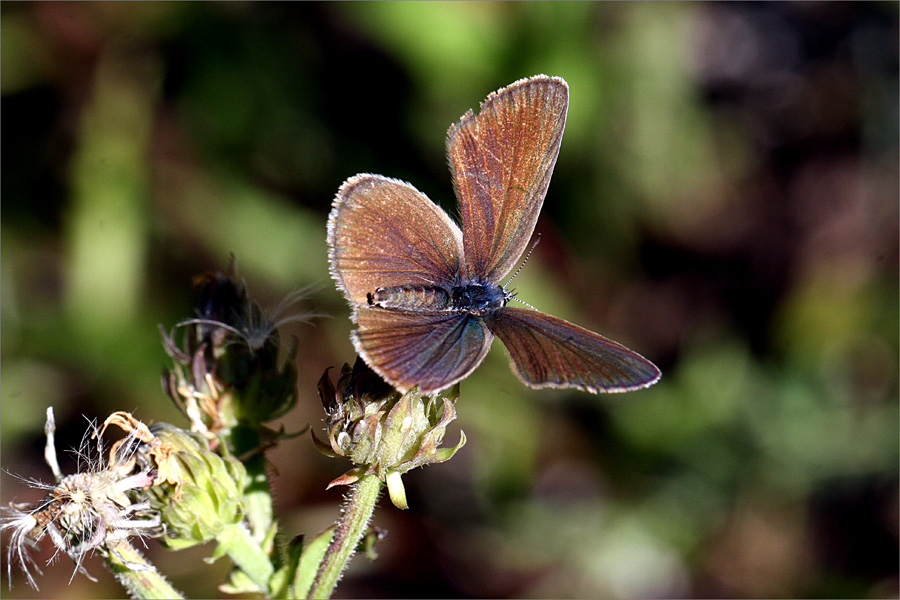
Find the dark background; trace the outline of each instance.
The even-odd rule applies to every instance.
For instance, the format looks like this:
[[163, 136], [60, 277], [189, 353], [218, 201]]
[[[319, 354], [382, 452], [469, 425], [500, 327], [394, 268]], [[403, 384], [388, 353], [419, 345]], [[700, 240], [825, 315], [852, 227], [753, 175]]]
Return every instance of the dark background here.
[[[52, 480], [42, 460], [44, 408], [56, 407], [59, 447], [76, 447], [90, 419], [127, 409], [145, 421], [186, 422], [159, 389], [159, 373], [166, 360], [157, 329], [191, 316], [191, 276], [226, 267], [232, 252], [252, 294], [266, 307], [303, 285], [320, 284], [304, 308], [334, 316], [287, 330], [299, 339], [300, 401], [283, 422], [290, 431], [321, 420], [315, 383], [325, 368], [353, 360], [348, 309], [327, 275], [325, 220], [339, 183], [360, 171], [406, 179], [452, 212], [456, 209], [443, 149], [446, 128], [495, 89], [538, 72], [565, 77], [572, 93], [566, 134], [540, 222], [541, 244], [515, 283], [526, 302], [622, 341], [661, 366], [664, 378], [651, 389], [616, 397], [527, 389], [512, 376], [500, 343], [463, 387], [450, 444], [464, 428], [470, 443], [451, 461], [406, 475], [411, 510], [402, 513], [383, 499], [375, 523], [389, 531], [376, 562], [357, 556], [337, 596], [393, 597], [897, 597], [898, 585], [898, 5], [894, 3], [302, 3], [2, 3], [2, 124], [2, 465], [11, 474]], [[271, 452], [278, 513], [288, 534], [315, 534], [338, 516], [343, 491], [323, 488], [348, 465], [319, 455], [305, 435]], [[214, 596], [228, 563], [204, 564], [212, 546], [171, 554], [150, 541], [149, 554], [174, 584], [193, 596]], [[122, 591], [95, 557], [87, 566], [102, 582], [92, 584], [64, 557], [38, 577], [43, 597], [121, 597]], [[36, 501], [41, 493], [3, 473], [2, 501]], [[12, 596], [37, 596], [15, 572]]]

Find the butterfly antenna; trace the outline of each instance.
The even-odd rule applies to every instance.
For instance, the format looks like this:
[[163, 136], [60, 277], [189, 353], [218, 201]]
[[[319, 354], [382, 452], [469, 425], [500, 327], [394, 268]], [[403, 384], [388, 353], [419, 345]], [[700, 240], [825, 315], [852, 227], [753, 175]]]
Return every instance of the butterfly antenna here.
[[537, 311], [538, 309], [532, 305], [516, 297], [514, 293], [513, 293], [508, 296], [508, 299], [517, 301], [518, 302], [532, 309], [533, 310]]
[[[507, 280], [506, 285], [508, 285], [519, 273], [528, 261], [532, 253], [540, 241], [541, 237], [540, 232], [536, 236], [534, 241], [525, 256], [525, 257], [520, 265], [511, 277]], [[514, 300], [534, 310], [538, 310], [534, 306], [516, 297], [515, 288], [507, 293], [507, 300]]]
[[506, 285], [508, 285], [519, 273], [528, 261], [532, 253], [540, 241], [541, 237], [540, 233], [536, 234], [535, 239], [522, 262], [513, 275], [507, 280]]

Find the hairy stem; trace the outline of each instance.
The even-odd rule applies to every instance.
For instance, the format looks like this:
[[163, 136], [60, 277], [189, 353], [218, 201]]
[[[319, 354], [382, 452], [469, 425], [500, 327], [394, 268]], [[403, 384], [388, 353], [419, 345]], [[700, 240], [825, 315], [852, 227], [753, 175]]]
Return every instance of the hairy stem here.
[[375, 507], [381, 488], [381, 482], [376, 475], [363, 475], [353, 486], [346, 505], [309, 593], [309, 598], [329, 598], [367, 528]]
[[119, 581], [130, 593], [134, 598], [147, 599], [183, 599], [183, 594], [174, 588], [138, 550], [127, 541], [122, 540], [108, 545], [107, 550], [103, 555], [107, 565]]

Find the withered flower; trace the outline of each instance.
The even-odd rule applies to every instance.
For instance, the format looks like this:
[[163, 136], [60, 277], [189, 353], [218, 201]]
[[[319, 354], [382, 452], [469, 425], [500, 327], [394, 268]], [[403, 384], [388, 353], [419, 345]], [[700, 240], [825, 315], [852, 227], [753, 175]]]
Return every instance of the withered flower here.
[[262, 424], [285, 414], [296, 403], [296, 367], [294, 363], [295, 347], [288, 349], [285, 356], [279, 356], [282, 346], [278, 327], [293, 321], [307, 322], [316, 315], [294, 310], [297, 302], [305, 296], [303, 291], [292, 293], [268, 315], [248, 296], [245, 284], [235, 277], [233, 260], [227, 272], [205, 273], [194, 278], [194, 285], [197, 296], [196, 317], [179, 323], [178, 327], [184, 329], [182, 346], [176, 342], [176, 336], [161, 329], [164, 345], [174, 364], [173, 370], [164, 370], [162, 382], [164, 389], [191, 422], [193, 430], [214, 441], [216, 433], [228, 434], [240, 422], [258, 430]]
[[[158, 536], [164, 531], [159, 514], [141, 494], [153, 484], [157, 471], [142, 454], [146, 447], [136, 428], [112, 447], [106, 460], [101, 438], [102, 430], [92, 425], [92, 434], [85, 437], [79, 450], [79, 472], [64, 477], [59, 472], [54, 443], [55, 424], [52, 409], [47, 410], [47, 444], [45, 456], [58, 481], [52, 486], [35, 480], [26, 480], [33, 487], [47, 490], [47, 495], [36, 505], [17, 503], [4, 508], [2, 529], [11, 531], [8, 548], [7, 565], [11, 583], [12, 566], [15, 562], [21, 566], [30, 585], [37, 590], [37, 585], [30, 571], [31, 567], [40, 573], [40, 569], [29, 552], [47, 536], [59, 552], [64, 553], [74, 561], [76, 570], [93, 579], [83, 566], [83, 559], [94, 551], [115, 551], [113, 543], [134, 536]], [[90, 442], [96, 438], [96, 447]]]

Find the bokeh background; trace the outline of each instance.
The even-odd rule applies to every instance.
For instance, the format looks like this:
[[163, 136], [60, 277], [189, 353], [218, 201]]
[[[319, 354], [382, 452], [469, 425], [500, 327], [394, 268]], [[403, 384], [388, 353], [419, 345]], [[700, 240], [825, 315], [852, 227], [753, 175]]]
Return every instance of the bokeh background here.
[[[299, 340], [300, 402], [283, 421], [289, 431], [321, 422], [315, 383], [325, 368], [353, 360], [347, 307], [328, 279], [324, 224], [341, 181], [360, 171], [407, 179], [453, 213], [456, 209], [443, 147], [446, 128], [493, 90], [538, 72], [565, 77], [572, 89], [567, 129], [540, 222], [541, 243], [515, 283], [522, 298], [538, 308], [600, 331], [653, 359], [665, 373], [659, 385], [633, 394], [597, 397], [573, 391], [529, 391], [514, 378], [500, 343], [462, 387], [458, 422], [470, 442], [452, 461], [406, 475], [411, 509], [402, 513], [383, 499], [374, 523], [388, 531], [376, 562], [358, 556], [336, 592], [339, 597], [898, 597], [898, 3], [29, 3], [3, 2], [0, 23], [0, 90], [2, 94], [2, 467], [2, 501], [36, 501], [40, 494], [9, 474], [51, 480], [42, 459], [44, 408], [57, 410], [59, 447], [76, 447], [89, 419], [128, 409], [146, 421], [185, 422], [159, 388], [165, 357], [157, 330], [191, 316], [191, 276], [227, 267], [231, 252], [253, 296], [269, 307], [298, 287], [320, 286], [303, 307], [333, 317], [287, 328]], [[270, 452], [278, 510], [288, 534], [315, 534], [337, 517], [343, 491], [323, 487], [348, 466], [318, 454], [305, 435]], [[123, 592], [95, 558], [87, 567], [101, 582], [91, 583], [64, 558], [46, 569], [37, 594], [15, 575], [9, 591], [3, 566], [2, 593], [18, 597], [121, 597]], [[212, 546], [171, 554], [150, 543], [149, 554], [174, 583], [194, 597], [215, 596], [228, 562], [204, 564]]]

